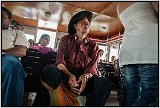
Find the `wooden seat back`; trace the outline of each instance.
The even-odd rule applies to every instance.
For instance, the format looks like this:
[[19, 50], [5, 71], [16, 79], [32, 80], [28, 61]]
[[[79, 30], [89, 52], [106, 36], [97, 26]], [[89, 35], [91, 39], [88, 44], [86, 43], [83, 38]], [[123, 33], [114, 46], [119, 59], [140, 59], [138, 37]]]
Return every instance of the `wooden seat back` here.
[[45, 66], [52, 65], [55, 63], [56, 55], [56, 53], [54, 52], [50, 52], [46, 54], [43, 54], [37, 50], [33, 49], [28, 49], [27, 52], [26, 56], [21, 58], [21, 62], [23, 67], [27, 74], [27, 78], [25, 80], [25, 91], [29, 92], [33, 91], [37, 91], [37, 90], [40, 86], [41, 85], [40, 82], [40, 76], [42, 71]]

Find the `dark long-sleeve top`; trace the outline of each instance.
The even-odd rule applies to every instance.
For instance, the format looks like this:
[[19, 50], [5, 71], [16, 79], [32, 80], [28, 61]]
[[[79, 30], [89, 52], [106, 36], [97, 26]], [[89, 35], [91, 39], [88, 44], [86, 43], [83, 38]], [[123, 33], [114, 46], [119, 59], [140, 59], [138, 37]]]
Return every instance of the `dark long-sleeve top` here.
[[60, 42], [56, 59], [56, 63], [55, 64], [56, 66], [61, 63], [70, 71], [75, 68], [82, 68], [84, 71], [84, 73], [90, 73], [94, 75], [98, 75], [96, 69], [97, 68], [98, 52], [99, 49], [97, 44], [93, 41], [87, 38], [85, 38], [85, 42], [79, 45], [77, 43], [75, 39], [75, 36], [65, 35], [67, 36], [62, 37]]

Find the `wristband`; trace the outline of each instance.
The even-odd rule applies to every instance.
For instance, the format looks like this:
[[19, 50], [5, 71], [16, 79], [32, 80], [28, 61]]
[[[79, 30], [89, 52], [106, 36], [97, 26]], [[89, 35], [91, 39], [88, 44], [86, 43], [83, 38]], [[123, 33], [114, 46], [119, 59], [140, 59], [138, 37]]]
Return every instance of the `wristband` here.
[[85, 74], [85, 81], [88, 81], [89, 77], [89, 75], [87, 74]]
[[6, 55], [6, 51], [4, 50], [2, 50], [2, 55]]

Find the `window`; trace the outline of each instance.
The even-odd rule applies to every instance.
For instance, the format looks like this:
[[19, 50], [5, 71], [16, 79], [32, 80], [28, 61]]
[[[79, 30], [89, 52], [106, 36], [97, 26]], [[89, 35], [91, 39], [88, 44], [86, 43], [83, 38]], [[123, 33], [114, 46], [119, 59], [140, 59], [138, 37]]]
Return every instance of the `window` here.
[[101, 60], [106, 61], [107, 59], [107, 48], [108, 46], [104, 44], [98, 44], [100, 50], [101, 48], [104, 52], [104, 53], [102, 57], [100, 57]]
[[118, 59], [118, 55], [119, 47], [119, 43], [115, 43], [117, 44], [111, 44], [110, 47], [109, 62], [111, 62], [111, 57], [113, 56], [117, 57], [115, 58]]
[[50, 36], [50, 40], [49, 45], [46, 46], [49, 47], [54, 48], [55, 40], [56, 36], [56, 32], [46, 31], [47, 30], [38, 29], [37, 33], [36, 42], [37, 43], [38, 43], [40, 38], [42, 34], [48, 34]]
[[30, 39], [34, 40], [35, 38], [35, 36], [34, 35], [26, 34], [25, 35], [27, 39], [27, 41]]

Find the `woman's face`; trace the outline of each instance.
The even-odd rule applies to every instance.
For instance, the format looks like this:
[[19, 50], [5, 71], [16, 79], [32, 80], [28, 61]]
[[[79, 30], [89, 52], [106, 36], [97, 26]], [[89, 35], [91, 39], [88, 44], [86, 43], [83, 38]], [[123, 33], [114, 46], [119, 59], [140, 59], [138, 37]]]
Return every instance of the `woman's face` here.
[[47, 46], [48, 45], [50, 40], [46, 37], [42, 38], [40, 41], [40, 45], [43, 46]]
[[87, 18], [84, 18], [84, 19], [77, 22], [77, 24], [75, 24], [75, 26], [76, 32], [80, 32], [81, 34], [86, 35], [89, 33], [90, 23]]
[[34, 41], [29, 41], [28, 40], [29, 44], [30, 49], [33, 45], [34, 47]]

